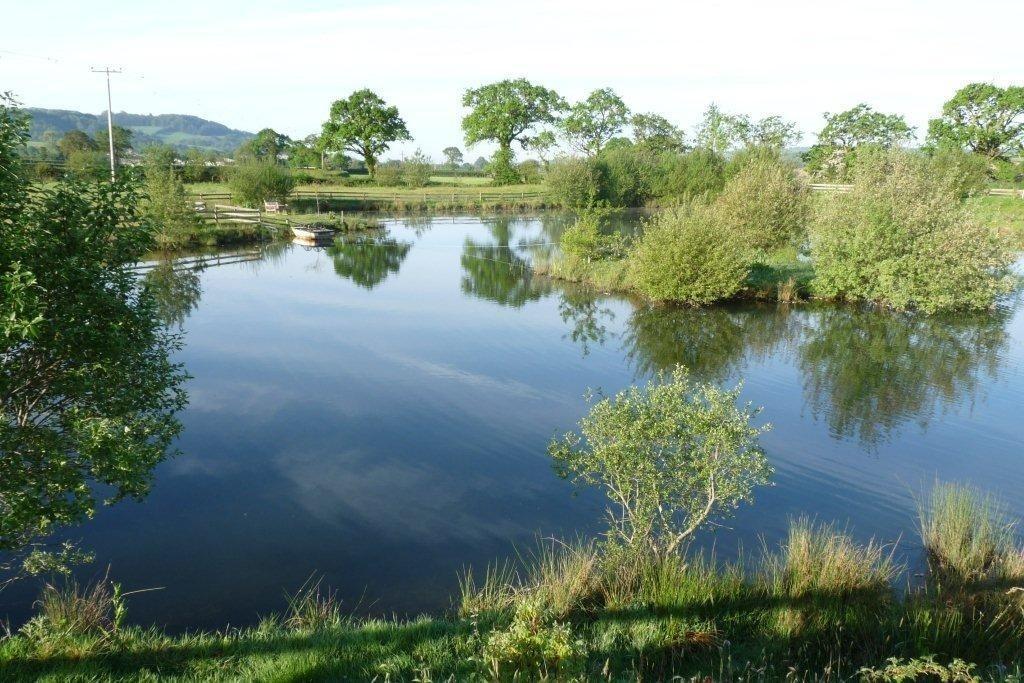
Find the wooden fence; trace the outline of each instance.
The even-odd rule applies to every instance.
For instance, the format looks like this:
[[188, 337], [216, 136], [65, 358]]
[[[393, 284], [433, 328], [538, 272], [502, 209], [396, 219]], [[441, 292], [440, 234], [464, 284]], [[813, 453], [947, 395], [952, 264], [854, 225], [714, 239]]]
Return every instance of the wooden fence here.
[[[813, 183], [809, 186], [812, 191], [819, 192], [830, 192], [845, 193], [849, 192], [853, 189], [853, 185], [847, 184], [835, 184]], [[1016, 197], [1024, 199], [1024, 190], [1008, 188], [988, 188], [985, 193], [990, 196], [1001, 196]]]
[[[295, 190], [288, 195], [289, 199], [324, 201], [339, 200], [365, 202], [388, 202], [396, 204], [418, 203], [426, 205], [445, 203], [458, 204], [475, 203], [495, 203], [521, 201], [542, 201], [548, 198], [548, 194], [542, 190], [504, 191], [489, 191], [485, 189], [469, 191], [462, 189], [451, 192], [418, 192], [389, 190], [388, 188], [343, 188], [328, 190]], [[199, 193], [191, 196], [197, 201], [231, 201], [231, 193]], [[241, 207], [229, 207], [236, 210]]]

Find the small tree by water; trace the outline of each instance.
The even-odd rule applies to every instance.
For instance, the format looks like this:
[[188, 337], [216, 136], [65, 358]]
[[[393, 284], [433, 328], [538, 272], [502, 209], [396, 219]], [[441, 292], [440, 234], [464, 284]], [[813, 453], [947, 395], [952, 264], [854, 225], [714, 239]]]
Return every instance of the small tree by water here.
[[638, 551], [663, 555], [676, 552], [695, 532], [734, 510], [741, 503], [751, 500], [754, 488], [768, 483], [773, 471], [757, 439], [771, 427], [752, 424], [759, 410], [737, 404], [740, 387], [725, 391], [712, 384], [693, 382], [683, 368], [679, 367], [671, 374], [640, 388], [635, 386], [594, 403], [588, 415], [581, 420], [579, 433], [570, 433], [550, 444], [549, 451], [561, 476], [602, 488], [608, 497], [609, 542]]

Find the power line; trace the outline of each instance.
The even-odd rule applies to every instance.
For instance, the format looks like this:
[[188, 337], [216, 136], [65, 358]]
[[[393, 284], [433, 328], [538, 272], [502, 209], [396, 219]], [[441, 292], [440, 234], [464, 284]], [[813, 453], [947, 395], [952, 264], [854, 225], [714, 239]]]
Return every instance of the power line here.
[[91, 67], [90, 70], [94, 73], [104, 73], [106, 77], [108, 100], [107, 118], [108, 126], [108, 136], [110, 163], [111, 181], [116, 181], [114, 138], [113, 134], [112, 113], [112, 105], [110, 75], [113, 73], [118, 74], [122, 73], [121, 69], [112, 69], [108, 66], [101, 69]]

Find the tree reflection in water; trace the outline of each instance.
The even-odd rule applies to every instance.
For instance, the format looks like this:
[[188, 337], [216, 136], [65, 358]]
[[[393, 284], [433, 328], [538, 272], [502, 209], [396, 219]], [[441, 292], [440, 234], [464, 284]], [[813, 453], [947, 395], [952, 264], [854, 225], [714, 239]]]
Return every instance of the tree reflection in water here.
[[974, 400], [984, 377], [997, 377], [1009, 338], [1006, 328], [1009, 315], [1006, 310], [985, 314], [960, 314], [955, 317], [908, 315], [846, 306], [818, 308], [810, 317], [799, 353], [799, 366], [803, 373], [805, 397], [816, 417], [824, 415], [832, 434], [838, 438], [856, 438], [866, 446], [874, 447], [891, 438], [904, 423], [913, 420], [925, 427], [939, 408]]
[[463, 293], [507, 306], [518, 308], [529, 302], [538, 300], [550, 292], [550, 283], [544, 278], [533, 278], [529, 263], [515, 252], [511, 244], [511, 218], [499, 217], [488, 225], [494, 239], [493, 243], [483, 244], [467, 238], [464, 244], [461, 264], [463, 271], [461, 285]]
[[156, 265], [144, 275], [144, 283], [154, 299], [157, 315], [164, 324], [170, 327], [177, 326], [180, 330], [185, 321], [198, 305], [202, 292], [199, 270], [192, 268], [175, 268], [173, 260], [167, 260]]
[[389, 276], [398, 272], [412, 245], [389, 237], [386, 232], [375, 232], [342, 237], [335, 241], [326, 251], [332, 257], [334, 270], [339, 275], [366, 289], [372, 289], [384, 282]]

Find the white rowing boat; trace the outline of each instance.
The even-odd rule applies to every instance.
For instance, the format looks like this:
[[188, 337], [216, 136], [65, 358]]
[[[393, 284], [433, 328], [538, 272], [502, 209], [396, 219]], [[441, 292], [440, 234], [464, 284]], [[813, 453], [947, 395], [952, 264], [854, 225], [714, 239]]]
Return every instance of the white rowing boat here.
[[335, 235], [335, 230], [331, 228], [319, 226], [292, 226], [293, 235], [300, 240], [311, 241], [323, 241], [331, 238]]

